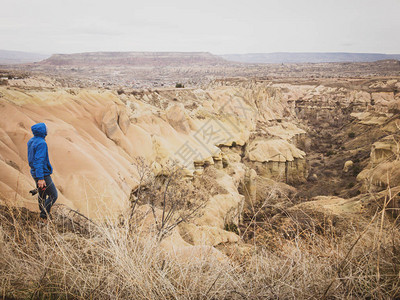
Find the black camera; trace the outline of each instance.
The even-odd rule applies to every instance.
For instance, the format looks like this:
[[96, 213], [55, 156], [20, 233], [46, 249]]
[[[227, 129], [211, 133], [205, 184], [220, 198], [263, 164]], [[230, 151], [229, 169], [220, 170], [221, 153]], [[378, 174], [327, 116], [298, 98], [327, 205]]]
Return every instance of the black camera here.
[[36, 187], [35, 189], [29, 191], [33, 197], [35, 195], [38, 193], [38, 189]]

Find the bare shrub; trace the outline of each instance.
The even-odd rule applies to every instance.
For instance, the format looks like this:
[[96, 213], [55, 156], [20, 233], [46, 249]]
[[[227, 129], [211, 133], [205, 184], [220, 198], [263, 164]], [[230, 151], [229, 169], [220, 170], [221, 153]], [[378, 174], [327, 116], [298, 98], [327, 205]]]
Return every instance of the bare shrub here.
[[139, 176], [139, 184], [137, 188], [131, 192], [130, 200], [131, 204], [130, 223], [131, 224], [138, 204], [146, 204], [150, 206], [153, 215], [155, 227], [160, 241], [179, 224], [188, 221], [199, 214], [201, 209], [205, 207], [209, 195], [205, 188], [185, 177], [182, 167], [178, 167], [175, 163], [166, 164], [158, 176], [155, 176], [143, 158], [138, 158], [135, 163]]

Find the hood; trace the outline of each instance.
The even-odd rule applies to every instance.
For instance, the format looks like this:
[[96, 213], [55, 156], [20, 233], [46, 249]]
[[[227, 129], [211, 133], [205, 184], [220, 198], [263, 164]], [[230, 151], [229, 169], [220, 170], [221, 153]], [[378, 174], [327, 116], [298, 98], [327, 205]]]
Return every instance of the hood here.
[[45, 124], [43, 123], [37, 123], [31, 127], [32, 133], [37, 137], [42, 137], [42, 138], [46, 137], [47, 133], [47, 129]]

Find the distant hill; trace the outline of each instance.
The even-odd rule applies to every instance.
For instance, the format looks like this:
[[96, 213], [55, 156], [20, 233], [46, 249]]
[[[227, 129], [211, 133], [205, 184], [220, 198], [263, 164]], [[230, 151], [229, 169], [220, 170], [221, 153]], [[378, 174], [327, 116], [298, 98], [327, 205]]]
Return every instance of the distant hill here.
[[237, 54], [233, 54], [219, 55], [223, 58], [229, 61], [248, 63], [313, 63], [336, 62], [372, 62], [380, 60], [386, 60], [391, 59], [400, 60], [400, 54], [391, 54], [369, 53], [357, 53], [333, 52], [319, 53], [303, 52], [305, 53], [297, 52], [277, 52], [273, 53], [259, 53]]
[[209, 65], [224, 64], [227, 62], [222, 58], [207, 52], [87, 52], [89, 53], [65, 54], [55, 54], [40, 63], [41, 65], [64, 66], [147, 66], [158, 66], [201, 65]]
[[4, 50], [0, 50], [0, 64], [2, 65], [15, 64], [28, 63], [37, 62], [45, 59], [49, 57], [50, 55], [26, 52], [16, 51]]

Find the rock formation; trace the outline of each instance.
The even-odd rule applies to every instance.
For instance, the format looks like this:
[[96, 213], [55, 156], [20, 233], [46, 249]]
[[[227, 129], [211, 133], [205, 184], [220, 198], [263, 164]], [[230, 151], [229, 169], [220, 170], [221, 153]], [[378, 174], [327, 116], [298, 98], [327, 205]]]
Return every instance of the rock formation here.
[[[225, 229], [238, 228], [245, 207], [252, 207], [268, 198], [265, 192], [272, 185], [281, 184], [280, 196], [297, 193], [284, 183], [295, 185], [304, 191], [312, 184], [328, 193], [335, 183], [345, 173], [352, 178], [355, 188], [349, 187], [347, 193], [359, 190], [354, 177], [365, 167], [357, 178], [367, 192], [366, 181], [381, 188], [400, 185], [400, 176], [398, 165], [398, 127], [396, 110], [399, 105], [398, 80], [381, 82], [356, 82], [349, 87], [346, 82], [307, 83], [303, 84], [255, 80], [216, 81], [204, 88], [111, 91], [106, 89], [66, 88], [47, 80], [45, 84], [38, 84], [41, 80], [29, 80], [30, 87], [0, 86], [1, 111], [0, 130], [0, 201], [37, 210], [37, 199], [30, 196], [29, 191], [34, 187], [27, 162], [26, 143], [31, 136], [30, 127], [37, 122], [45, 122], [49, 128], [48, 141], [51, 162], [54, 167], [54, 179], [60, 195], [58, 203], [63, 203], [93, 219], [108, 216], [116, 216], [128, 210], [131, 192], [138, 188], [140, 176], [134, 162], [142, 157], [152, 169], [154, 176], [165, 176], [165, 166], [173, 162], [184, 168], [185, 177], [192, 181], [213, 172], [212, 182], [224, 188], [210, 193], [207, 203], [201, 214], [188, 223], [177, 227], [182, 243], [194, 244], [205, 243], [210, 246], [238, 240], [238, 235]], [[320, 208], [345, 207], [347, 202], [341, 198], [332, 198], [330, 207], [327, 199], [315, 198]], [[347, 151], [347, 158], [332, 160], [332, 168], [326, 167], [326, 159], [335, 155], [336, 151]], [[373, 143], [369, 161], [364, 160], [365, 145], [370, 139]], [[337, 149], [331, 144], [333, 135], [342, 140], [342, 147]], [[341, 132], [345, 123], [348, 129], [356, 132]], [[366, 136], [357, 136], [370, 129], [375, 128]], [[359, 155], [362, 160], [360, 164], [356, 159]], [[390, 172], [390, 184], [386, 179]]]

